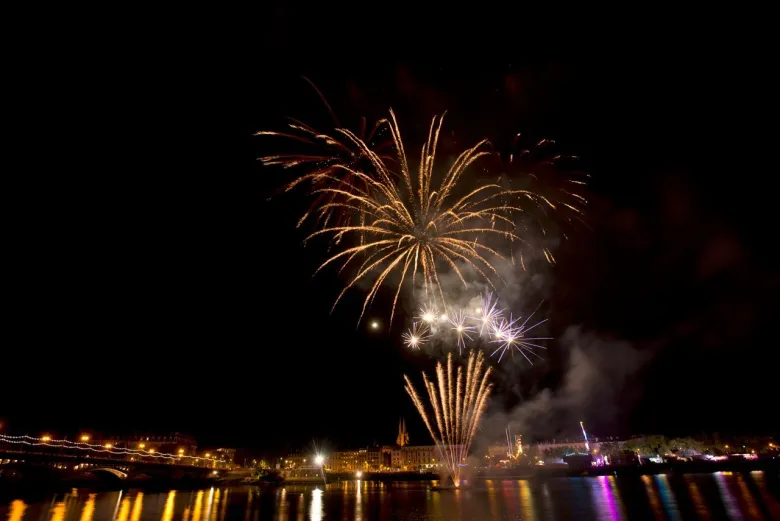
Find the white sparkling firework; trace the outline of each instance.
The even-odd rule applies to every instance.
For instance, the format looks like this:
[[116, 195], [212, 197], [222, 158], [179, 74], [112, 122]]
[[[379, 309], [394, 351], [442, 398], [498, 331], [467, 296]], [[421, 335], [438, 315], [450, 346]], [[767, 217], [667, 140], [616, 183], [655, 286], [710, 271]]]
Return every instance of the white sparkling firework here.
[[401, 336], [406, 346], [415, 349], [419, 349], [427, 343], [430, 338], [430, 334], [428, 326], [424, 324], [418, 326], [417, 322], [414, 322], [409, 330]]
[[[505, 316], [505, 310], [498, 307], [498, 297], [494, 297], [492, 293], [487, 293], [481, 298], [480, 305], [474, 308], [462, 309], [452, 308], [440, 313], [435, 305], [427, 304], [420, 309], [410, 330], [403, 334], [403, 341], [407, 347], [418, 349], [438, 338], [444, 340], [439, 335], [455, 335], [457, 339], [456, 344], [461, 354], [464, 348], [477, 347], [485, 342], [496, 343], [498, 347], [487, 352], [491, 357], [497, 355], [500, 363], [508, 351], [512, 356], [516, 350], [530, 363], [534, 365], [528, 354], [541, 358], [535, 351], [535, 348], [546, 349], [545, 346], [533, 342], [550, 339], [553, 337], [527, 337], [530, 331], [547, 321], [546, 319], [528, 325], [541, 304], [518, 325], [523, 317]], [[449, 324], [448, 328], [441, 327], [442, 324]]]
[[452, 315], [449, 319], [452, 331], [457, 335], [457, 345], [461, 354], [463, 349], [466, 347], [465, 340], [473, 341], [471, 333], [475, 332], [475, 327], [467, 324], [469, 318], [466, 314], [465, 310], [460, 310], [450, 314]]
[[490, 333], [494, 327], [497, 321], [499, 321], [504, 310], [498, 308], [498, 296], [494, 300], [492, 292], [488, 292], [484, 297], [482, 301], [481, 307], [477, 308], [477, 315], [473, 317], [473, 320], [477, 321], [480, 328], [480, 336], [484, 335], [486, 331]]
[[495, 338], [491, 342], [499, 343], [499, 347], [492, 352], [490, 357], [499, 354], [498, 363], [508, 351], [513, 355], [516, 349], [529, 363], [534, 364], [528, 356], [529, 353], [541, 359], [541, 357], [532, 349], [536, 348], [547, 349], [544, 346], [530, 341], [548, 340], [553, 337], [527, 337], [526, 334], [536, 327], [547, 321], [547, 319], [542, 320], [528, 327], [526, 325], [536, 312], [536, 310], [528, 316], [522, 324], [516, 327], [514, 325], [520, 318], [513, 320], [511, 314], [509, 320], [501, 318], [499, 323], [494, 329], [493, 334]]
[[422, 321], [427, 324], [432, 324], [439, 320], [439, 316], [437, 308], [433, 304], [428, 304], [421, 308], [420, 313], [417, 319]]

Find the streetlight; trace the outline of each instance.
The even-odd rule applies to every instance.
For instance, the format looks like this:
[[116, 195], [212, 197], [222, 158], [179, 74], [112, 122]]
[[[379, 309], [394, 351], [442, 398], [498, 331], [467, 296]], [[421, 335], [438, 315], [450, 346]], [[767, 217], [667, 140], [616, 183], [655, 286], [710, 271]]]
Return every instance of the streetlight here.
[[359, 469], [356, 473], [356, 477], [359, 479], [361, 479], [363, 475], [362, 471], [359, 471]]
[[315, 458], [315, 463], [317, 466], [321, 466], [323, 464], [324, 460], [323, 456], [318, 454]]
[[51, 440], [51, 436], [47, 435], [43, 435], [41, 438], [41, 441], [46, 442], [52, 441]]
[[143, 443], [139, 443], [138, 446], [140, 449], [144, 449], [145, 448], [145, 444]]
[[147, 451], [151, 454], [152, 454], [156, 451], [152, 448], [151, 448]]
[[80, 438], [80, 441], [83, 442], [87, 442], [90, 440], [90, 436], [87, 434], [82, 434]]
[[184, 449], [180, 448], [178, 451], [178, 453], [180, 456], [184, 454]]
[[111, 449], [112, 448], [112, 444], [111, 443], [107, 443], [103, 446], [107, 449]]
[[205, 458], [210, 458], [211, 456], [212, 455], [208, 452], [206, 453], [205, 454]]

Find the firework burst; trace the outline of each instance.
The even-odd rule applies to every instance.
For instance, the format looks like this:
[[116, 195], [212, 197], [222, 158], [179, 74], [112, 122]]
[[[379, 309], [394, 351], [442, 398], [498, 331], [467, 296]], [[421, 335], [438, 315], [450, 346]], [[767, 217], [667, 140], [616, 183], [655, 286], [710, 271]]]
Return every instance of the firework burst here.
[[440, 320], [438, 310], [434, 304], [426, 304], [420, 311], [417, 318], [427, 324], [434, 324]]
[[[493, 264], [507, 250], [512, 263], [515, 241], [526, 243], [528, 218], [522, 220], [524, 228], [518, 228], [518, 216], [525, 215], [540, 222], [552, 212], [566, 209], [578, 218], [586, 199], [571, 189], [585, 183], [583, 179], [564, 179], [553, 195], [538, 192], [514, 182], [511, 175], [502, 173], [497, 182], [461, 182], [467, 169], [483, 156], [500, 157], [509, 173], [521, 164], [548, 165], [555, 167], [566, 158], [557, 155], [544, 160], [529, 150], [514, 151], [507, 156], [496, 154], [485, 139], [461, 152], [449, 168], [434, 170], [444, 115], [433, 118], [415, 171], [410, 166], [396, 117], [391, 109], [389, 119], [381, 120], [369, 132], [364, 120], [357, 132], [343, 128], [320, 92], [312, 85], [332, 116], [333, 128], [325, 133], [297, 120], [291, 120], [288, 131], [261, 131], [258, 135], [282, 137], [303, 148], [304, 152], [270, 155], [259, 158], [266, 165], [279, 165], [286, 169], [300, 169], [303, 173], [285, 186], [286, 191], [306, 182], [315, 200], [298, 224], [315, 215], [319, 229], [307, 236], [306, 241], [322, 236], [329, 238], [332, 254], [318, 267], [317, 272], [333, 263], [353, 273], [333, 304], [333, 309], [349, 289], [362, 280], [371, 281], [359, 318], [359, 323], [384, 282], [390, 278], [396, 284], [389, 321], [391, 326], [402, 287], [406, 284], [423, 287], [425, 299], [446, 309], [440, 274], [441, 269], [454, 272], [466, 288], [474, 277], [484, 280], [492, 288], [501, 278]], [[483, 336], [500, 313], [489, 300], [480, 312], [479, 334]], [[539, 176], [536, 169], [524, 169], [527, 178], [536, 180]], [[549, 263], [556, 262], [548, 248], [541, 248]], [[448, 314], [444, 313], [436, 318], [444, 325], [448, 322]], [[544, 140], [534, 150], [546, 150]], [[388, 139], [377, 138], [383, 132], [391, 134]], [[498, 244], [487, 243], [492, 238], [498, 239]], [[434, 321], [423, 320], [434, 329]], [[390, 166], [393, 148], [396, 158]]]
[[549, 340], [553, 337], [528, 337], [527, 333], [548, 320], [544, 319], [530, 326], [526, 327], [528, 323], [536, 312], [536, 310], [528, 316], [522, 324], [515, 326], [521, 317], [514, 320], [510, 314], [509, 319], [501, 318], [493, 327], [493, 343], [497, 343], [500, 345], [491, 353], [491, 357], [499, 354], [498, 360], [499, 364], [504, 355], [509, 351], [511, 355], [516, 351], [520, 353], [529, 363], [533, 364], [528, 354], [541, 358], [532, 348], [547, 349], [542, 345], [533, 342], [545, 340]]
[[448, 355], [446, 368], [439, 362], [436, 368], [436, 383], [430, 381], [424, 372], [423, 379], [431, 407], [427, 408], [416, 391], [409, 378], [405, 375], [405, 388], [422, 418], [440, 454], [440, 458], [447, 470], [455, 487], [459, 487], [461, 482], [461, 466], [464, 464], [492, 387], [487, 381], [491, 370], [483, 368], [484, 357], [482, 353], [471, 352], [464, 374], [463, 366], [458, 366], [454, 375], [452, 355]]
[[[358, 234], [362, 240], [359, 245], [347, 248], [327, 259], [318, 270], [337, 260], [346, 258], [341, 270], [356, 258], [363, 258], [356, 274], [336, 299], [334, 307], [350, 287], [370, 274], [376, 274], [376, 278], [364, 301], [361, 318], [382, 284], [392, 272], [399, 272], [399, 280], [392, 306], [391, 322], [403, 283], [409, 276], [413, 284], [419, 274], [427, 298], [445, 300], [437, 268], [438, 262], [452, 269], [464, 285], [469, 286], [462, 272], [464, 265], [471, 268], [493, 288], [492, 278], [500, 278], [491, 261], [492, 257], [504, 258], [499, 252], [479, 241], [491, 235], [507, 240], [522, 240], [511, 231], [512, 221], [507, 215], [522, 208], [508, 204], [505, 197], [524, 195], [533, 198], [533, 194], [524, 190], [508, 191], [496, 184], [479, 185], [462, 196], [456, 196], [456, 186], [466, 168], [479, 158], [488, 154], [485, 139], [460, 154], [438, 184], [434, 186], [434, 166], [443, 117], [434, 117], [422, 153], [417, 175], [412, 175], [395, 115], [391, 110], [388, 123], [398, 154], [399, 174], [393, 173], [379, 155], [369, 149], [361, 139], [347, 130], [343, 133], [359, 145], [374, 167], [376, 179], [363, 173], [346, 168], [358, 181], [347, 191], [336, 188], [322, 188], [322, 192], [346, 196], [349, 208], [360, 213], [363, 224], [344, 226], [326, 226], [308, 237], [327, 234], [337, 241], [347, 234]], [[507, 226], [492, 226], [497, 221]]]
[[477, 315], [471, 318], [479, 323], [480, 331], [480, 335], [484, 335], [486, 331], [489, 333], [496, 323], [501, 317], [504, 310], [498, 308], [498, 297], [493, 298], [493, 292], [487, 292], [482, 300], [481, 306], [476, 311]]
[[460, 354], [466, 346], [465, 342], [468, 338], [469, 341], [473, 340], [472, 333], [474, 333], [476, 328], [468, 323], [469, 318], [464, 310], [458, 310], [449, 317], [449, 324], [450, 322], [452, 332], [454, 332], [457, 338], [457, 346]]
[[[448, 313], [439, 313], [436, 307], [430, 304], [424, 306], [419, 310], [411, 329], [402, 336], [405, 346], [418, 349], [433, 342], [447, 343], [455, 335], [459, 354], [466, 348], [471, 347], [478, 348], [482, 347], [489, 348], [490, 357], [498, 356], [497, 362], [501, 362], [507, 353], [513, 356], [517, 351], [533, 365], [530, 355], [541, 358], [533, 349], [547, 349], [537, 342], [553, 339], [550, 337], [528, 337], [530, 332], [548, 320], [544, 319], [534, 322], [533, 318], [541, 304], [521, 322], [522, 316], [515, 317], [511, 312], [507, 318], [504, 309], [499, 308], [498, 298], [487, 292], [481, 299], [477, 308], [450, 308]], [[499, 344], [495, 349], [489, 344]], [[441, 327], [445, 322], [449, 327]], [[469, 313], [475, 311], [476, 317]]]
[[425, 324], [420, 324], [419, 327], [417, 322], [414, 322], [409, 330], [401, 336], [406, 346], [415, 349], [419, 349], [429, 341], [431, 336], [429, 327]]

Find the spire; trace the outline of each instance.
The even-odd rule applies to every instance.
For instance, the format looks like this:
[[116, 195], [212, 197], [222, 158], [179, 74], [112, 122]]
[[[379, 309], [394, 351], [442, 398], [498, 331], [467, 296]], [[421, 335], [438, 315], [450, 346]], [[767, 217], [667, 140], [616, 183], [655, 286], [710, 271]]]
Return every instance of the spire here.
[[396, 445], [403, 447], [409, 443], [409, 436], [406, 430], [405, 422], [405, 418], [400, 418], [399, 423], [399, 432], [396, 441]]

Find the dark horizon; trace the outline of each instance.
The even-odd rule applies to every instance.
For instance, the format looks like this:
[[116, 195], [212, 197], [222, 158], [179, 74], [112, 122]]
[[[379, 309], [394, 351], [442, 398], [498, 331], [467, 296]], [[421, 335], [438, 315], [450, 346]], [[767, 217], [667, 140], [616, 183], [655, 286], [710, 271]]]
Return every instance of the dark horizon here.
[[602, 387], [530, 428], [536, 434], [575, 431], [581, 419], [595, 435], [731, 433], [779, 435], [771, 405], [778, 358], [771, 326], [778, 313], [779, 276], [771, 255], [774, 227], [771, 147], [755, 122], [765, 110], [763, 71], [750, 62], [661, 51], [654, 56], [545, 57], [522, 54], [470, 64], [390, 58], [375, 62], [295, 60], [293, 50], [280, 48], [298, 29], [282, 24], [256, 48], [225, 48], [229, 58], [192, 67], [156, 58], [128, 79], [120, 71], [102, 86], [66, 85], [21, 128], [20, 151], [52, 180], [31, 174], [30, 203], [12, 224], [9, 333], [0, 363], [3, 431], [185, 432], [202, 443], [275, 451], [308, 446], [313, 438], [334, 448], [393, 442], [399, 417], [405, 417], [414, 445], [429, 438], [403, 389], [402, 375], [430, 370], [437, 359], [402, 347], [400, 335], [410, 315], [403, 307], [390, 331], [371, 332], [366, 326], [372, 317], [386, 321], [393, 292], [381, 291], [360, 327], [355, 326], [366, 290], [355, 287], [331, 314], [330, 309], [345, 280], [332, 270], [311, 277], [327, 253], [319, 244], [301, 245], [307, 230], [294, 227], [308, 200], [302, 192], [276, 193], [290, 179], [282, 169], [264, 168], [256, 159], [273, 146], [253, 132], [280, 129], [288, 115], [322, 127], [329, 124], [328, 112], [302, 75], [316, 83], [346, 127], [356, 128], [362, 115], [373, 121], [395, 109], [415, 163], [432, 116], [446, 111], [447, 153], [488, 138], [500, 149], [519, 131], [534, 139], [551, 138], [568, 153], [580, 156], [590, 175], [588, 224], [556, 249], [556, 267], [534, 266], [544, 281], [532, 296], [543, 301], [552, 337], [543, 362], [502, 361], [499, 388], [488, 415], [496, 419], [549, 389], [558, 397], [566, 385], [573, 345], [582, 344]]

